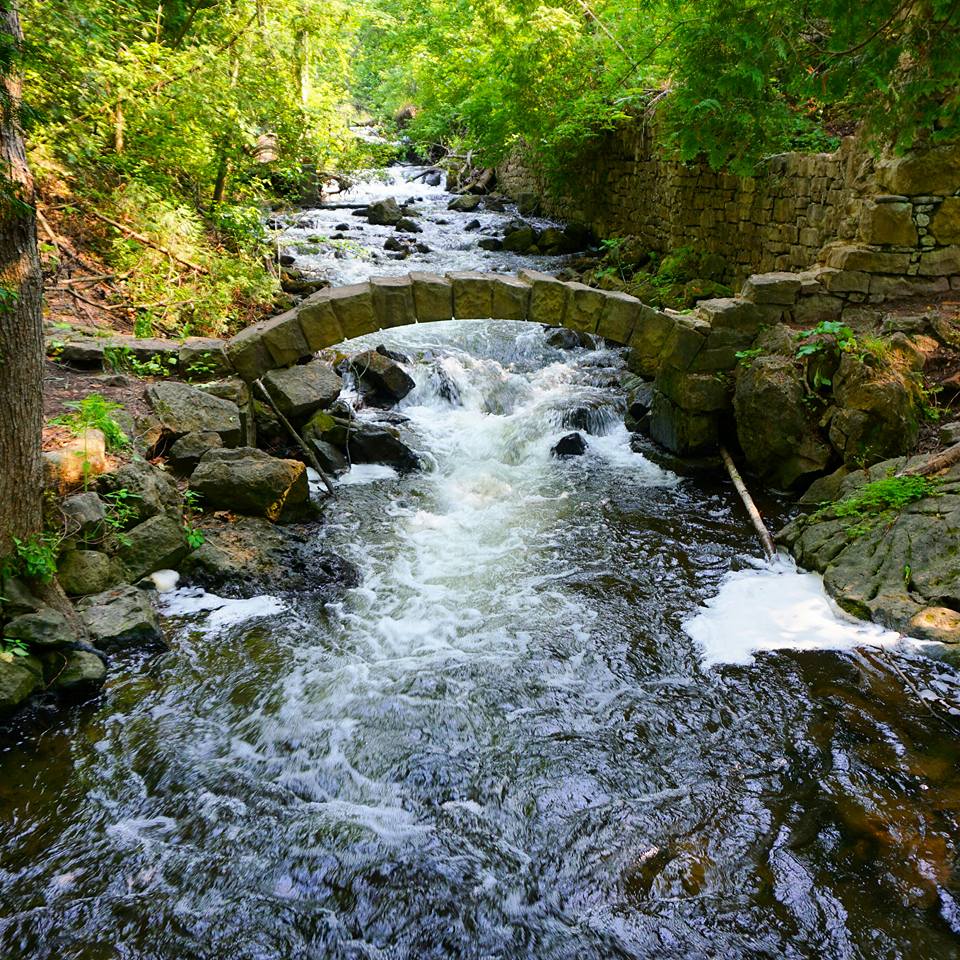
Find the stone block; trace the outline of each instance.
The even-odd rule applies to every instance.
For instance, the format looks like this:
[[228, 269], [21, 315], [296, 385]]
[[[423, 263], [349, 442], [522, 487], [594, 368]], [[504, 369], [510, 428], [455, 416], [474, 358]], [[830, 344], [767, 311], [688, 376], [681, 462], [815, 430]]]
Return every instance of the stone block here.
[[308, 346], [295, 309], [265, 321], [262, 330], [262, 338], [274, 362], [274, 367], [283, 367], [291, 365], [312, 352]]
[[697, 306], [695, 315], [712, 328], [719, 329], [731, 329], [743, 332], [751, 332], [755, 335], [763, 324], [774, 322], [779, 319], [783, 309], [775, 305], [764, 305], [756, 304], [738, 297], [729, 297], [701, 301]]
[[231, 370], [231, 365], [225, 354], [225, 342], [217, 338], [197, 337], [190, 337], [181, 341], [178, 354], [178, 368], [180, 375], [192, 380], [205, 380], [227, 375]]
[[304, 337], [311, 352], [315, 352], [338, 343], [345, 339], [344, 333], [338, 321], [331, 301], [325, 290], [306, 299], [297, 309], [297, 315]]
[[531, 285], [515, 276], [491, 276], [492, 284], [492, 299], [491, 314], [493, 318], [498, 319], [523, 321], [528, 319]]
[[712, 372], [688, 372], [665, 366], [656, 380], [656, 388], [676, 405], [685, 410], [700, 413], [711, 413], [726, 409], [731, 403], [729, 384]]
[[342, 381], [331, 365], [318, 359], [308, 363], [268, 372], [263, 379], [264, 385], [279, 409], [286, 417], [295, 421], [304, 419], [318, 409], [328, 407], [338, 398], [342, 385]]
[[930, 226], [930, 231], [938, 243], [947, 245], [954, 244], [960, 244], [960, 197], [947, 197], [933, 216]]
[[340, 287], [332, 287], [324, 292], [332, 305], [338, 323], [346, 339], [350, 339], [373, 332], [379, 329], [373, 305], [369, 282], [364, 282]]
[[946, 277], [960, 275], [960, 244], [937, 249], [922, 253], [920, 258], [919, 275], [927, 277]]
[[[842, 298], [823, 293], [800, 298], [792, 311], [794, 322], [805, 326], [814, 325], [822, 321], [839, 318], [845, 302]], [[888, 279], [879, 277], [871, 279]]]
[[652, 438], [672, 452], [684, 456], [713, 452], [719, 444], [719, 416], [715, 414], [702, 414], [692, 413], [679, 407], [659, 391], [654, 389], [650, 413], [650, 433]]
[[665, 341], [662, 353], [662, 367], [683, 371], [688, 369], [696, 356], [704, 346], [711, 329], [709, 324], [694, 315], [684, 315], [671, 318], [673, 322]]
[[485, 319], [491, 317], [493, 292], [493, 286], [489, 275], [478, 271], [459, 271], [446, 274], [452, 285], [453, 295], [453, 316], [457, 319]]
[[910, 265], [910, 254], [879, 251], [858, 245], [841, 243], [831, 245], [824, 249], [823, 258], [826, 265], [840, 270], [887, 274], [904, 274]]
[[860, 219], [860, 239], [869, 244], [908, 246], [915, 246], [918, 240], [918, 234], [912, 218], [913, 214], [912, 204], [905, 202], [891, 202], [877, 203], [868, 201], [863, 206]]
[[629, 365], [631, 371], [646, 377], [653, 377], [660, 371], [667, 343], [670, 338], [677, 321], [668, 315], [642, 303], [639, 314], [628, 343], [630, 348]]
[[913, 197], [926, 194], [947, 195], [955, 193], [960, 182], [960, 144], [953, 143], [930, 148], [910, 153], [881, 162], [877, 168], [878, 180], [882, 187], [891, 193]]
[[597, 333], [605, 338], [620, 344], [628, 345], [632, 334], [641, 314], [642, 302], [638, 299], [623, 292], [611, 291], [605, 293], [605, 303], [596, 329]]
[[570, 329], [590, 333], [595, 333], [606, 304], [606, 294], [602, 291], [580, 283], [573, 282], [566, 284], [568, 291], [567, 309], [563, 325]]
[[385, 329], [409, 325], [417, 322], [412, 285], [409, 276], [384, 276], [371, 278], [370, 287], [375, 316], [379, 327]]
[[865, 294], [869, 291], [870, 275], [862, 272], [835, 269], [831, 268], [819, 273], [819, 279], [827, 291], [834, 294], [845, 294], [858, 293]]
[[566, 284], [542, 272], [531, 270], [522, 270], [519, 274], [520, 278], [531, 284], [529, 317], [530, 321], [551, 326], [560, 326], [564, 325], [569, 294], [568, 288]]
[[274, 368], [276, 364], [263, 338], [264, 321], [260, 321], [243, 329], [225, 344], [225, 353], [232, 367], [243, 380], [250, 382], [260, 378], [268, 370]]
[[751, 275], [744, 284], [741, 293], [742, 298], [757, 304], [766, 304], [793, 305], [799, 294], [801, 286], [801, 280], [797, 274], [782, 272], [771, 272]]
[[409, 276], [412, 284], [415, 309], [418, 322], [423, 323], [444, 321], [453, 318], [453, 288], [450, 280], [437, 274], [426, 272], [411, 272]]

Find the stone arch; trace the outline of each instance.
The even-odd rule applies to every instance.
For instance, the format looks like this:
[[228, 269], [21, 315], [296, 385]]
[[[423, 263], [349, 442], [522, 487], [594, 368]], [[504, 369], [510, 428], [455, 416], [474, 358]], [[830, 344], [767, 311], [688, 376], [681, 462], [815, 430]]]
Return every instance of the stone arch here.
[[342, 341], [382, 330], [411, 324], [456, 319], [494, 319], [526, 321], [594, 333], [621, 344], [639, 348], [653, 338], [660, 346], [672, 319], [625, 293], [595, 289], [579, 283], [564, 282], [538, 271], [525, 270], [514, 276], [469, 271], [440, 274], [417, 272], [398, 276], [376, 277], [366, 282], [321, 290], [290, 311], [247, 327], [226, 343], [225, 350], [233, 369], [247, 381], [254, 381], [270, 370], [287, 367]]

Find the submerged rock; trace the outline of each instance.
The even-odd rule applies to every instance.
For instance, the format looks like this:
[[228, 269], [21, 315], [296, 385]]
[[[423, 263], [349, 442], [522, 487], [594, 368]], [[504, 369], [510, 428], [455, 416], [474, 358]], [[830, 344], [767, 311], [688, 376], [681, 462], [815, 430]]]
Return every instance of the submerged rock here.
[[459, 212], [472, 212], [480, 206], [482, 198], [477, 195], [468, 194], [457, 197], [448, 203], [448, 209]]
[[563, 459], [579, 456], [585, 454], [587, 449], [587, 445], [585, 439], [578, 431], [565, 436], [555, 445], [551, 449], [551, 454], [555, 457]]

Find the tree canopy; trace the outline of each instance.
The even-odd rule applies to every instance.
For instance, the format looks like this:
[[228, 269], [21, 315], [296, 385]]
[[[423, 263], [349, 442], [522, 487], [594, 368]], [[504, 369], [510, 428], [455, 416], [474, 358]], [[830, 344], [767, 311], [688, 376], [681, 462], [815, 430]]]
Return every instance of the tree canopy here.
[[453, 139], [495, 162], [521, 142], [549, 161], [569, 156], [570, 151], [626, 115], [656, 107], [665, 142], [687, 160], [704, 154], [713, 166], [747, 170], [762, 156], [791, 148], [824, 149], [860, 121], [876, 143], [907, 147], [916, 139], [956, 136], [960, 81], [960, 5], [951, 0], [878, 0], [867, 4], [843, 0], [813, 0], [788, 4], [772, 0], [564, 0], [554, 5], [534, 0], [376, 0], [376, 10], [363, 19], [356, 80], [363, 95], [387, 113], [408, 102], [420, 108], [410, 132], [422, 144]]

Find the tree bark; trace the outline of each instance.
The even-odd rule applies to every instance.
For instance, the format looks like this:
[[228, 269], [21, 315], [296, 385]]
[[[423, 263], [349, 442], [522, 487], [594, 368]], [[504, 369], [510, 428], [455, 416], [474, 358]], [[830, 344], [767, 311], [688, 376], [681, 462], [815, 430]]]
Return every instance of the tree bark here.
[[21, 81], [17, 64], [22, 36], [15, 0], [0, 0], [0, 41], [8, 71], [0, 78], [0, 557], [10, 553], [13, 537], [24, 537], [39, 531], [42, 525], [42, 495], [41, 436], [43, 420], [43, 389], [42, 278], [37, 248], [34, 186], [26, 158], [20, 119]]

